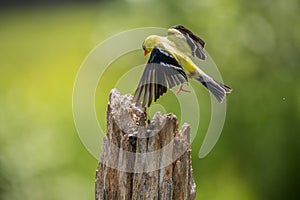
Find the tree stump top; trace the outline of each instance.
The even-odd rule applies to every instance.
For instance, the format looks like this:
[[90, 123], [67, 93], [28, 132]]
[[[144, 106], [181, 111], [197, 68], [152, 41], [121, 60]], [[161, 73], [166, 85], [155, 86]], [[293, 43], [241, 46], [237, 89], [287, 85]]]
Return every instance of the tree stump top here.
[[114, 88], [110, 94], [107, 112], [107, 120], [106, 137], [103, 141], [99, 164], [96, 176], [96, 200], [105, 199], [195, 199], [195, 184], [192, 174], [192, 170], [190, 154], [190, 126], [185, 123], [179, 131], [177, 117], [173, 114], [169, 114], [163, 115], [157, 112], [151, 121], [147, 121], [146, 107], [136, 106], [132, 101], [133, 97], [130, 94], [122, 95]]

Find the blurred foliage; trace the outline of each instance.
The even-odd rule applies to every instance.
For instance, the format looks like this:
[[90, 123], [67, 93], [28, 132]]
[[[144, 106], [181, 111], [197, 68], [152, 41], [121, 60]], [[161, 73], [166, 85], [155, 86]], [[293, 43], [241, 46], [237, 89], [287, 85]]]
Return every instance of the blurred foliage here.
[[[177, 24], [183, 24], [205, 39], [207, 43], [206, 49], [214, 59], [226, 83], [235, 90], [229, 97], [226, 122], [221, 138], [211, 154], [203, 160], [198, 160], [198, 152], [201, 144], [202, 136], [197, 136], [192, 145], [194, 174], [197, 186], [197, 199], [236, 200], [298, 199], [300, 195], [298, 187], [300, 163], [299, 159], [300, 141], [300, 102], [299, 77], [300, 27], [299, 2], [295, 0], [279, 1], [281, 0], [249, 1], [227, 0], [223, 1], [211, 0], [172, 1], [146, 0], [120, 0], [112, 2], [87, 4], [66, 4], [53, 6], [25, 7], [1, 9], [0, 14], [0, 111], [0, 199], [94, 199], [94, 180], [97, 161], [85, 150], [76, 132], [72, 116], [72, 91], [75, 78], [81, 64], [93, 47], [113, 34], [133, 28], [150, 26], [159, 27], [167, 27]], [[101, 105], [98, 112], [100, 123], [104, 123], [105, 105]], [[202, 118], [204, 122], [209, 120], [209, 108], [203, 108], [205, 114]], [[208, 101], [205, 90], [199, 87], [204, 102]], [[129, 67], [132, 57], [123, 63]], [[115, 67], [111, 73], [122, 74]], [[199, 132], [205, 132], [207, 127], [201, 126]], [[110, 91], [110, 84], [106, 84], [106, 91]], [[132, 56], [141, 57], [138, 53]]]

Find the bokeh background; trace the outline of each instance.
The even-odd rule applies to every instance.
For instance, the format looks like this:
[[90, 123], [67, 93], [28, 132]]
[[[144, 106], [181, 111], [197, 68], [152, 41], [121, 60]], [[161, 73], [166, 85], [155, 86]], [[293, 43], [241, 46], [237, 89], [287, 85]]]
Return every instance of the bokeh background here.
[[[192, 154], [194, 175], [197, 186], [197, 199], [216, 200], [266, 200], [299, 199], [300, 157], [300, 68], [300, 15], [299, 0], [267, 0], [263, 1], [229, 0], [180, 0], [176, 1], [164, 0], [59, 1], [18, 0], [10, 1], [0, 0], [0, 172], [0, 200], [32, 200], [93, 199], [95, 171], [97, 167], [97, 161], [82, 145], [74, 125], [72, 113], [72, 92], [75, 79], [81, 64], [90, 51], [99, 43], [112, 35], [128, 29], [143, 27], [167, 27], [178, 24], [185, 25], [206, 40], [206, 48], [217, 64], [225, 82], [233, 88], [234, 92], [228, 98], [227, 117], [221, 138], [210, 155], [201, 161], [198, 157], [198, 152], [210, 117], [208, 92], [199, 86], [199, 95], [204, 100], [201, 104], [203, 122], [192, 145]], [[118, 68], [142, 63], [147, 61], [141, 51], [115, 63], [109, 73], [121, 74]], [[97, 105], [100, 123], [105, 124], [105, 104]], [[110, 90], [116, 78], [102, 85], [106, 91]], [[160, 102], [168, 102], [172, 95], [168, 95]], [[167, 111], [172, 111], [172, 106], [168, 106]]]

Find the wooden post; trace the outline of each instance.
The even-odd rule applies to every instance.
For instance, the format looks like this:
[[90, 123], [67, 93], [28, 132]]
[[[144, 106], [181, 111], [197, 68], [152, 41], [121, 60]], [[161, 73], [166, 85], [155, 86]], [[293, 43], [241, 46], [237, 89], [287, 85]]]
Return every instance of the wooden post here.
[[110, 94], [109, 102], [107, 112], [107, 120], [106, 137], [103, 141], [98, 169], [96, 173], [95, 196], [96, 200], [115, 200], [162, 199], [188, 200], [195, 198], [195, 185], [192, 173], [190, 150], [190, 130], [189, 125], [185, 124], [178, 131], [178, 124], [176, 116], [172, 114], [162, 115], [157, 112], [151, 122], [147, 120], [145, 108], [141, 107], [136, 107], [132, 102], [132, 95], [126, 95], [122, 96], [116, 89], [113, 89]]

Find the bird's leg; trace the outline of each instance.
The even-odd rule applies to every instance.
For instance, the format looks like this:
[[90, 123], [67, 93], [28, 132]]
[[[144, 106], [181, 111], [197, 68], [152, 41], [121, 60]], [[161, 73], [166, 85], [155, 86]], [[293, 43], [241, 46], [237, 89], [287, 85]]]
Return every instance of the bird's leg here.
[[179, 88], [176, 92], [176, 96], [177, 95], [181, 92], [186, 92], [190, 93], [190, 91], [185, 89], [183, 89], [184, 84], [187, 84], [188, 86], [188, 82], [184, 82], [186, 83], [181, 84]]
[[196, 70], [192, 72], [189, 72], [187, 75], [187, 77], [191, 79], [192, 78], [196, 76], [197, 75], [197, 71]]
[[187, 76], [187, 77], [191, 79], [193, 75], [192, 73], [188, 73]]

